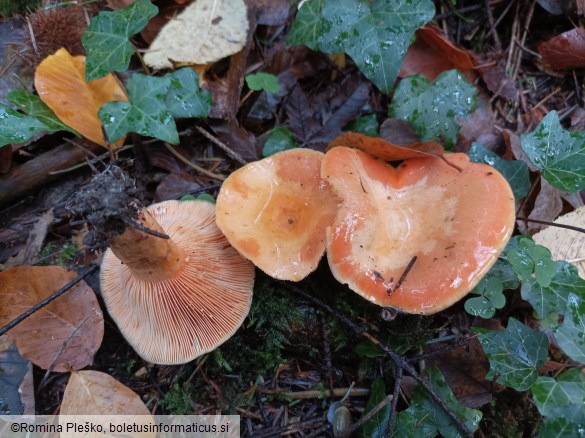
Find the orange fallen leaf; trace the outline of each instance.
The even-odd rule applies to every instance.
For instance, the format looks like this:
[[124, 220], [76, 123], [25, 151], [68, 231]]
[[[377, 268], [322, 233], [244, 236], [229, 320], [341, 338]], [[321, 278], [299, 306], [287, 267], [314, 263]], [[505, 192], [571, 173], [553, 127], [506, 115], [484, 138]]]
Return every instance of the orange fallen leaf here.
[[565, 32], [539, 44], [538, 51], [542, 58], [542, 62], [547, 66], [553, 69], [573, 69], [585, 67], [585, 29], [580, 28], [576, 28], [569, 31]]
[[[102, 341], [104, 330], [104, 319], [93, 290], [83, 281], [61, 296], [41, 309], [7, 332], [15, 342], [21, 355], [42, 368], [60, 372], [81, 369], [93, 362], [93, 358]], [[77, 277], [77, 274], [57, 266], [19, 266], [0, 272], [0, 327], [5, 325]]]
[[106, 373], [95, 371], [87, 370], [72, 373], [64, 393], [59, 415], [141, 415], [150, 416], [149, 410], [136, 393]]
[[440, 74], [445, 71], [453, 69], [457, 69], [464, 72], [474, 69], [476, 66], [476, 62], [473, 56], [467, 51], [451, 43], [444, 35], [441, 30], [435, 27], [426, 25], [419, 29], [416, 33], [416, 40], [409, 48], [402, 64], [399, 76], [403, 77], [418, 73], [426, 77], [432, 81]]
[[[111, 74], [99, 79], [87, 83], [85, 79], [85, 56], [71, 56], [67, 50], [62, 48], [41, 62], [35, 71], [35, 86], [40, 98], [52, 109], [61, 121], [71, 127], [90, 140], [103, 146], [107, 146], [102, 130], [102, 123], [98, 116], [98, 111], [104, 103], [112, 101], [128, 101], [124, 90], [115, 77]], [[115, 150], [123, 145], [124, 137], [112, 145]]]
[[337, 146], [343, 146], [361, 150], [377, 158], [387, 161], [394, 161], [420, 157], [425, 157], [434, 156], [432, 157], [442, 156], [444, 151], [442, 146], [435, 142], [414, 143], [406, 147], [393, 144], [388, 142], [381, 138], [376, 138], [353, 132], [345, 132], [336, 138], [327, 146], [327, 150]]

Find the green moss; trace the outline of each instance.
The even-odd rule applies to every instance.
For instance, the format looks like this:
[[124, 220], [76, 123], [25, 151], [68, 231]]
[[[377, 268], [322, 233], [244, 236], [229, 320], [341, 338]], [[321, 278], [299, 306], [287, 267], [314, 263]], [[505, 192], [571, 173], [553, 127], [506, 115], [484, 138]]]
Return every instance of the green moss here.
[[494, 394], [494, 398], [485, 406], [481, 409], [483, 413], [483, 418], [480, 424], [480, 428], [485, 436], [497, 438], [520, 438], [530, 436], [535, 436], [542, 421], [537, 409], [532, 402], [527, 393], [518, 393], [510, 389], [508, 389], [502, 392]]
[[191, 398], [192, 386], [189, 382], [182, 385], [175, 383], [163, 396], [159, 403], [170, 415], [185, 415], [190, 414], [193, 410], [191, 403]]
[[9, 17], [16, 13], [21, 12], [26, 12], [28, 9], [33, 10], [41, 5], [41, 0], [0, 0], [0, 14], [6, 17]]

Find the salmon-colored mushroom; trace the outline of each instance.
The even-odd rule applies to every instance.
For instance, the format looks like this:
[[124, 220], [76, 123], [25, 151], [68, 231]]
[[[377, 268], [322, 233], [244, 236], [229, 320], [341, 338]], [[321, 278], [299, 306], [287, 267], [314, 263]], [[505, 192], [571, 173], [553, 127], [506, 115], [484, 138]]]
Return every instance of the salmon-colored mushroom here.
[[242, 257], [229, 244], [215, 224], [215, 209], [213, 204], [203, 201], [166, 201], [141, 210], [136, 221], [148, 230], [169, 235], [168, 240], [129, 226], [123, 233], [112, 238], [110, 249], [105, 253], [101, 268], [101, 289], [108, 311], [129, 343], [145, 360], [160, 364], [176, 364], [185, 363], [219, 346], [235, 332], [249, 312], [255, 273], [253, 265]]
[[247, 165], [232, 173], [224, 182], [217, 199], [217, 223], [231, 245], [263, 271], [277, 279], [299, 281], [315, 270], [325, 250], [325, 229], [334, 222], [338, 202], [326, 183], [320, 176], [323, 153], [306, 149], [291, 149]]
[[378, 305], [416, 314], [432, 314], [449, 307], [469, 292], [488, 271], [495, 262], [512, 234], [515, 219], [514, 198], [507, 181], [493, 168], [483, 164], [471, 163], [465, 154], [454, 154], [446, 156], [452, 167], [439, 158], [411, 158], [395, 168], [361, 151], [344, 147], [336, 147], [327, 152], [322, 165], [322, 174], [341, 201], [334, 225], [327, 231], [327, 256], [332, 271], [337, 280], [348, 285], [351, 289]]

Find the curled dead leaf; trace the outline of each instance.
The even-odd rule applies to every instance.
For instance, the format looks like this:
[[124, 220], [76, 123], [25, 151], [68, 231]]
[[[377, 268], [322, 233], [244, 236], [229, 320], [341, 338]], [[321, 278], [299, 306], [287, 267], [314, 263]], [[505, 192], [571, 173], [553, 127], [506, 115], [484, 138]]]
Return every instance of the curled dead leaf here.
[[[38, 66], [35, 73], [35, 86], [40, 98], [52, 109], [60, 120], [93, 142], [107, 147], [102, 130], [102, 123], [98, 116], [98, 111], [104, 103], [112, 101], [128, 101], [124, 90], [115, 77], [111, 74], [99, 79], [87, 83], [85, 79], [85, 56], [73, 56], [65, 49], [59, 49], [56, 53], [46, 58]], [[116, 149], [122, 146], [125, 138], [121, 138], [112, 146]]]
[[[21, 354], [39, 367], [59, 372], [81, 369], [91, 364], [94, 356], [102, 341], [104, 330], [104, 321], [103, 316], [93, 290], [82, 280], [62, 296], [33, 314], [15, 327], [8, 331], [8, 335], [14, 340]], [[4, 326], [69, 282], [77, 278], [77, 274], [57, 266], [21, 266], [8, 269], [0, 273], [0, 326]]]

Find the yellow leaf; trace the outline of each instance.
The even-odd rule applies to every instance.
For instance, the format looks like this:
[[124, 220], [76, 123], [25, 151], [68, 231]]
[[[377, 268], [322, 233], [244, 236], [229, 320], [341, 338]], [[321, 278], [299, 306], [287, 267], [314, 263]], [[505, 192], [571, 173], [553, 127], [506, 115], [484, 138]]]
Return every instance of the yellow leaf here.
[[101, 372], [86, 370], [72, 373], [64, 393], [60, 411], [60, 415], [143, 415], [150, 416], [149, 410], [136, 393], [109, 375]]
[[[585, 234], [579, 231], [551, 226], [535, 234], [533, 238], [536, 243], [545, 246], [551, 250], [553, 260], [563, 260], [572, 264], [578, 268], [579, 274], [582, 278], [585, 278]], [[570, 213], [564, 215], [555, 220], [554, 223], [572, 226], [581, 228], [585, 228], [585, 205]]]
[[247, 9], [244, 0], [198, 0], [193, 2], [180, 14], [175, 18], [169, 21], [161, 30], [144, 56], [144, 61], [150, 66], [156, 69], [170, 68], [175, 63], [206, 64], [215, 62], [223, 58], [238, 52], [245, 46], [249, 26], [247, 16]]
[[[40, 98], [52, 109], [60, 120], [90, 140], [103, 146], [107, 146], [102, 131], [102, 123], [98, 116], [98, 111], [104, 103], [112, 101], [127, 101], [128, 99], [123, 88], [112, 74], [88, 83], [85, 80], [85, 56], [72, 56], [66, 49], [62, 48], [52, 55], [45, 58], [37, 68], [35, 74], [35, 86]], [[122, 138], [112, 145], [114, 150], [121, 147], [126, 138]]]

